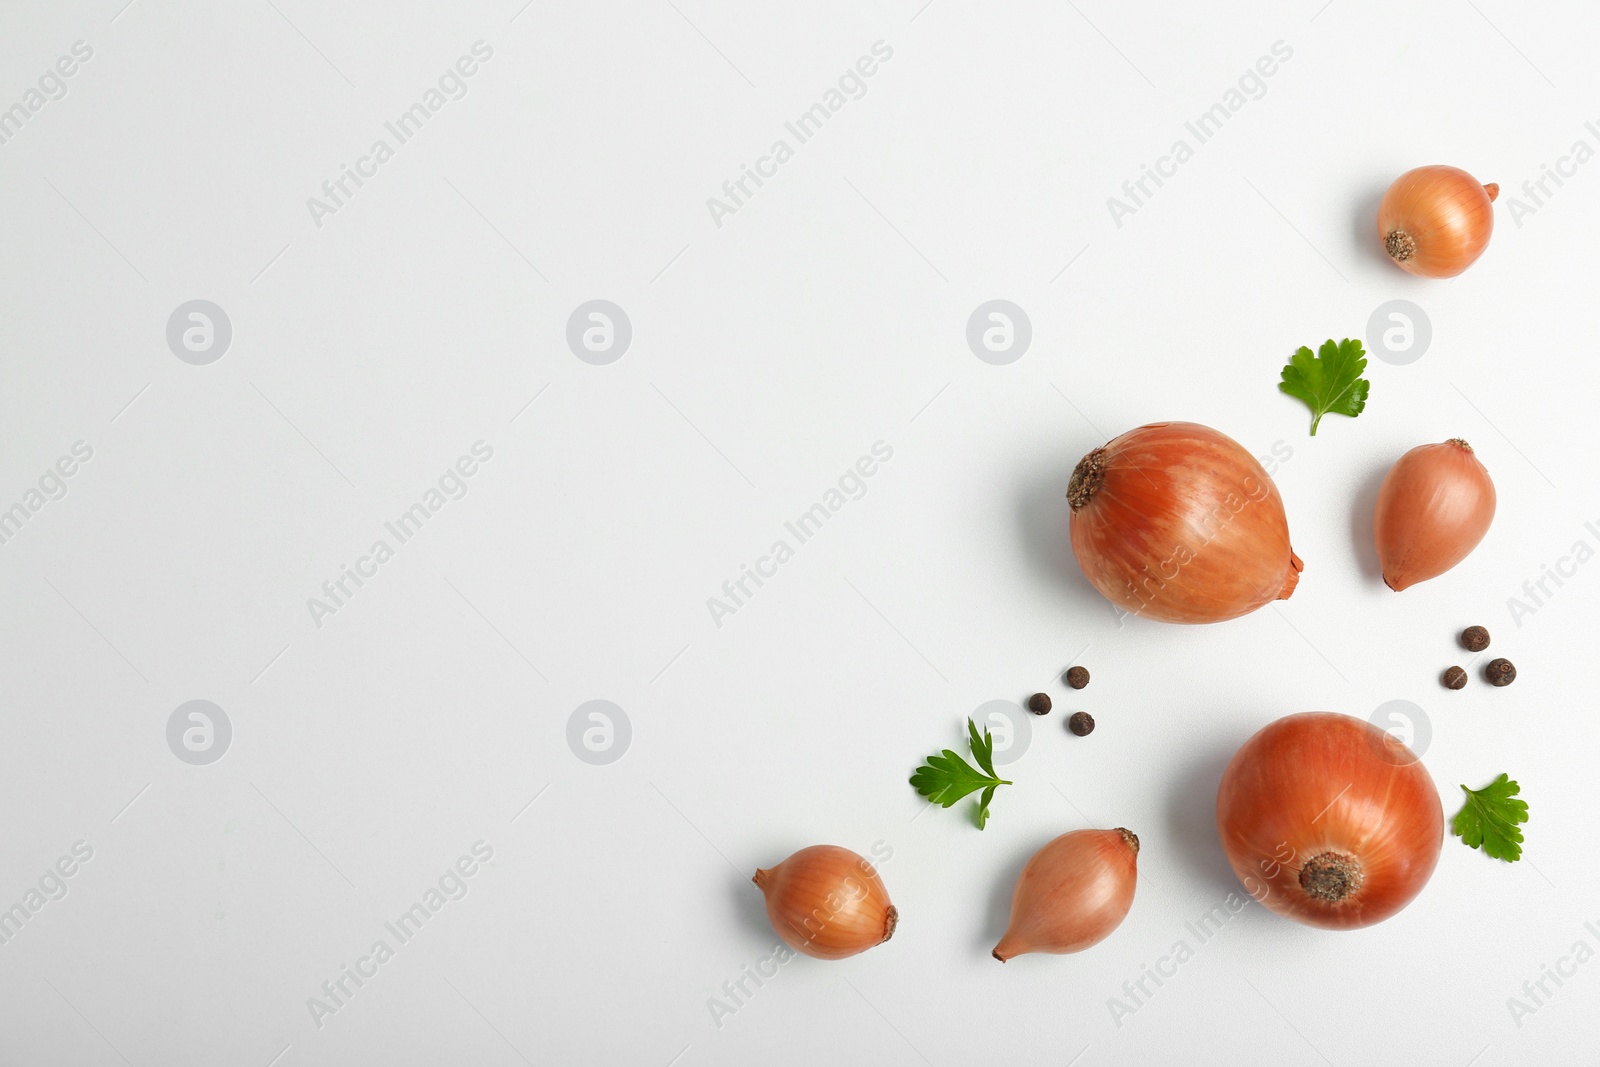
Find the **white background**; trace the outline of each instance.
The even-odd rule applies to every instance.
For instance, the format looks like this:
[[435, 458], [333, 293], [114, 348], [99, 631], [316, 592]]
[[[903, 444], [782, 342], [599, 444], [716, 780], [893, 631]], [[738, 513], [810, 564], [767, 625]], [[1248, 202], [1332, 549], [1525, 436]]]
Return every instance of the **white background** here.
[[[4, 356], [0, 372], [0, 508], [17, 503], [77, 440], [94, 455], [0, 550], [4, 743], [0, 747], [0, 907], [10, 907], [78, 840], [94, 855], [0, 951], [0, 1062], [23, 1064], [633, 1063], [1570, 1063], [1590, 1054], [1600, 963], [1589, 962], [1518, 1026], [1506, 1002], [1582, 938], [1595, 948], [1593, 637], [1600, 564], [1588, 563], [1517, 625], [1507, 603], [1600, 522], [1592, 465], [1597, 163], [1516, 222], [1508, 202], [1599, 120], [1593, 13], [1579, 3], [1105, 3], [474, 2], [424, 5], [99, 0], [6, 5], [0, 16], [0, 106], [11, 106], [80, 39], [94, 55], [0, 152]], [[1224, 761], [1248, 735], [1280, 714], [1326, 708], [1365, 717], [1395, 698], [1416, 702], [1432, 729], [1424, 757], [1453, 815], [1464, 784], [1511, 772], [1532, 806], [1525, 861], [1508, 866], [1447, 839], [1436, 876], [1410, 909], [1374, 929], [1337, 934], [1296, 926], [1252, 904], [1204, 946], [1184, 929], [1238, 888], [1217, 845], [1211, 804]], [[1079, 576], [1067, 545], [1065, 481], [1084, 451], [1137, 424], [1175, 417], [1215, 425], [1257, 454], [1293, 449], [1276, 475], [1305, 572], [1294, 598], [1229, 624], [1191, 629], [1117, 618]], [[775, 943], [749, 875], [807, 844], [874, 845], [903, 921], [892, 943], [840, 964], [796, 959], [718, 1026], [709, 1002]], [[1368, 537], [1377, 479], [1406, 448], [1460, 434], [1475, 445], [1500, 491], [1496, 522], [1478, 551], [1448, 576], [1396, 595], [1381, 586]], [[991, 960], [1017, 871], [1041, 843], [1084, 825], [1132, 827], [1143, 839], [1139, 893], [1125, 925], [1087, 954]], [[1373, 232], [1376, 197], [1404, 169], [1440, 161], [1503, 186], [1488, 254], [1455, 282], [1417, 281], [1386, 263]], [[1399, 297], [1426, 309], [1434, 341], [1414, 364], [1372, 363], [1369, 409], [1307, 437], [1308, 411], [1274, 387], [1293, 348], [1365, 333], [1373, 309]], [[966, 806], [929, 810], [905, 779], [981, 702], [1055, 695], [982, 834]], [[894, 458], [736, 614], [715, 625], [706, 604], [880, 439]], [[480, 439], [494, 458], [342, 608], [317, 626], [306, 604]], [[494, 56], [343, 208], [315, 224], [306, 203], [480, 39]], [[335, 1014], [316, 1023], [307, 1003], [479, 840], [494, 858]], [[880, 39], [894, 56], [720, 228], [705, 204]], [[1293, 58], [1120, 228], [1105, 205], [1280, 40]], [[984, 364], [966, 346], [966, 317], [994, 297], [1027, 310], [1033, 345], [1010, 366]], [[235, 335], [223, 359], [193, 367], [167, 348], [167, 316], [196, 297], [224, 307]], [[594, 297], [626, 309], [634, 341], [611, 366], [582, 363], [564, 341], [568, 315]], [[1438, 687], [1466, 624], [1484, 623], [1521, 674], [1511, 689]], [[234, 735], [221, 761], [192, 767], [167, 748], [167, 718], [191, 698], [222, 706]], [[568, 715], [596, 697], [625, 708], [634, 736], [621, 760], [593, 767], [567, 747]], [[1107, 1002], [1182, 938], [1196, 955], [1119, 1027]], [[1093, 685], [1070, 696], [1058, 676], [1084, 648]], [[1062, 728], [1080, 707], [1100, 722], [1087, 740]]]

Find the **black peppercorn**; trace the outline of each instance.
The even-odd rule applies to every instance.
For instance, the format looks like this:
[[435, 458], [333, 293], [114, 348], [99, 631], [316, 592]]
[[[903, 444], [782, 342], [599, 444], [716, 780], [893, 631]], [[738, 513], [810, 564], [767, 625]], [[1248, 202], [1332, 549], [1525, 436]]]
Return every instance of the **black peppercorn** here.
[[1466, 685], [1468, 677], [1467, 673], [1461, 666], [1452, 666], [1443, 673], [1442, 682], [1446, 688], [1453, 690], [1460, 690]]
[[1094, 719], [1088, 713], [1080, 711], [1074, 713], [1069, 717], [1068, 726], [1072, 733], [1078, 736], [1085, 736], [1092, 732], [1095, 726]]
[[1490, 644], [1490, 636], [1485, 627], [1474, 625], [1463, 630], [1459, 637], [1460, 643], [1466, 650], [1474, 652], [1484, 651]]
[[1073, 666], [1065, 673], [1065, 680], [1071, 688], [1080, 690], [1086, 687], [1090, 679], [1088, 670], [1081, 666]]
[[1027, 703], [1028, 710], [1037, 715], [1043, 715], [1049, 712], [1052, 707], [1051, 697], [1042, 692], [1032, 694]]
[[1500, 687], [1508, 685], [1515, 680], [1517, 672], [1514, 666], [1508, 659], [1498, 658], [1491, 661], [1485, 668], [1485, 679], [1495, 686]]

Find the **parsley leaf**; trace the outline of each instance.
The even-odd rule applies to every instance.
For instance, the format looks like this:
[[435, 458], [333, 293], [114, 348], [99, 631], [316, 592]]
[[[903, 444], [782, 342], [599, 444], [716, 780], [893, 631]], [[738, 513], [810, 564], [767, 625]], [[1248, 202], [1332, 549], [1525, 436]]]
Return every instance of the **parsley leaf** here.
[[980, 767], [992, 778], [997, 778], [992, 762], [993, 742], [987, 727], [980, 738], [973, 720], [968, 718], [969, 746]]
[[1468, 798], [1465, 805], [1453, 820], [1452, 829], [1470, 848], [1480, 848], [1490, 856], [1512, 863], [1521, 857], [1523, 834], [1517, 825], [1528, 821], [1528, 806], [1526, 802], [1515, 798], [1520, 792], [1520, 785], [1503, 773], [1483, 789], [1473, 790], [1460, 786]]
[[975, 769], [953, 750], [945, 749], [942, 754], [931, 756], [912, 775], [910, 782], [922, 796], [947, 808], [979, 789], [983, 789], [976, 815], [976, 824], [981, 831], [989, 819], [989, 804], [998, 786], [1013, 784], [997, 777], [993, 765], [993, 740], [986, 726], [981, 737], [973, 721], [968, 718], [969, 748], [982, 770]]
[[1314, 415], [1310, 434], [1315, 437], [1321, 417], [1330, 412], [1355, 418], [1364, 410], [1371, 383], [1360, 377], [1367, 364], [1361, 341], [1349, 339], [1337, 343], [1330, 339], [1323, 343], [1316, 357], [1307, 346], [1299, 348], [1281, 372], [1280, 391], [1306, 402]]
[[997, 786], [991, 785], [986, 787], [980, 799], [979, 806], [976, 813], [976, 825], [980, 831], [985, 828], [989, 815], [989, 804]]

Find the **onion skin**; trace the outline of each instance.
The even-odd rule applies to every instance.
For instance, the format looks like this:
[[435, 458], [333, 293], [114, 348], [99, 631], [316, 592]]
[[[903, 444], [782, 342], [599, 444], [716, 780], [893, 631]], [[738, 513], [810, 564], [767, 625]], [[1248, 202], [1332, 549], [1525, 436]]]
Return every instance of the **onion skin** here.
[[1176, 623], [1211, 623], [1236, 618], [1293, 593], [1303, 564], [1292, 548], [1281, 498], [1269, 475], [1249, 452], [1224, 434], [1193, 422], [1154, 423], [1131, 430], [1085, 456], [1074, 472], [1069, 489], [1071, 546], [1089, 583], [1116, 606], [1143, 618]]
[[1458, 438], [1410, 449], [1391, 469], [1380, 486], [1374, 518], [1374, 536], [1385, 582], [1395, 592], [1437, 576], [1454, 567], [1480, 543], [1490, 527], [1496, 508], [1496, 492], [1487, 471], [1466, 442]]
[[889, 901], [887, 890], [872, 864], [860, 855], [840, 846], [820, 845], [801, 849], [771, 869], [758, 869], [752, 880], [765, 895], [768, 916], [776, 933], [790, 947], [813, 958], [833, 960], [852, 956], [889, 940], [897, 925], [898, 911]]
[[1028, 952], [1063, 954], [1081, 951], [1105, 939], [1120, 925], [1130, 909], [1135, 894], [1138, 838], [1126, 829], [1073, 831], [1055, 838], [1030, 858], [1014, 889], [1009, 928], [991, 954], [1002, 962]]
[[1435, 868], [1443, 841], [1444, 819], [1440, 798], [1428, 772], [1411, 751], [1373, 723], [1342, 714], [1313, 712], [1286, 716], [1261, 729], [1239, 749], [1224, 772], [1217, 799], [1218, 830], [1232, 869], [1253, 897], [1274, 912], [1308, 925], [1329, 929], [1350, 929], [1376, 924], [1400, 911], [1422, 890]]
[[1383, 196], [1378, 213], [1378, 235], [1391, 259], [1405, 271], [1420, 277], [1443, 278], [1458, 276], [1483, 254], [1494, 228], [1492, 203], [1499, 193], [1498, 184], [1483, 185], [1465, 171], [1451, 166], [1433, 165], [1412, 169], [1395, 180]]

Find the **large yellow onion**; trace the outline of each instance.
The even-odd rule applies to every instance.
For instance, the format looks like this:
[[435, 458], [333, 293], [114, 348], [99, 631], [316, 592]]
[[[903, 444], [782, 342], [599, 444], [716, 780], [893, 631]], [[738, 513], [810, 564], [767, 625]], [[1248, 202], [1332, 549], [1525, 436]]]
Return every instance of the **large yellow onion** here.
[[1268, 909], [1307, 925], [1331, 929], [1349, 929], [1376, 924], [1396, 914], [1421, 892], [1436, 867], [1443, 839], [1444, 819], [1440, 798], [1428, 772], [1411, 750], [1373, 723], [1343, 714], [1316, 712], [1286, 716], [1262, 728], [1239, 749], [1224, 772], [1216, 800], [1219, 833], [1232, 869], [1252, 895]]
[[1249, 452], [1223, 433], [1195, 423], [1171, 422], [1141, 426], [1086, 454], [1072, 474], [1067, 493], [1072, 547], [1085, 576], [1112, 603], [1134, 615], [1166, 622], [1209, 623], [1240, 617], [1274, 600], [1291, 596], [1303, 565], [1292, 549], [1282, 501], [1269, 475]]

